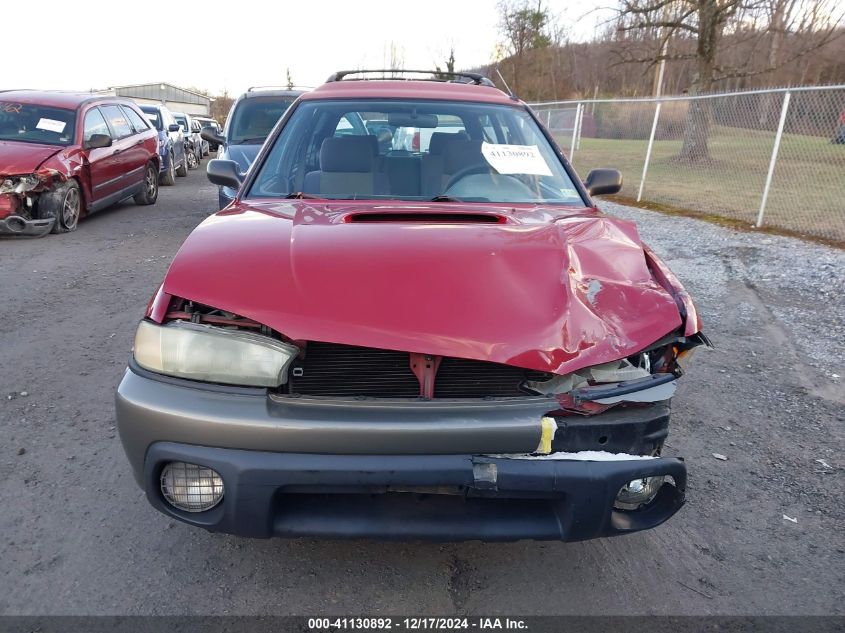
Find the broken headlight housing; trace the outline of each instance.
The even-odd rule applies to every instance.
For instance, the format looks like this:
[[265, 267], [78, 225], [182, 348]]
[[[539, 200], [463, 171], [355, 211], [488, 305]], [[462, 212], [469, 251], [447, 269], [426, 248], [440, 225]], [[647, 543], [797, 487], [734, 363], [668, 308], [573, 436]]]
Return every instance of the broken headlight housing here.
[[26, 193], [36, 188], [39, 184], [40, 180], [34, 173], [27, 175], [4, 177], [0, 182], [0, 194], [13, 193]]
[[605, 384], [629, 381], [647, 377], [652, 373], [649, 355], [644, 353], [639, 355], [635, 363], [628, 359], [622, 359], [585, 368], [566, 375], [557, 375], [546, 381], [529, 381], [524, 384], [527, 388], [545, 395], [551, 395], [569, 392], [574, 389], [592, 384]]
[[147, 370], [176, 377], [208, 382], [263, 387], [277, 387], [287, 382], [287, 368], [299, 352], [299, 348], [260, 334], [175, 320], [162, 326], [146, 320], [141, 322], [136, 333], [134, 349], [134, 357], [139, 366]]

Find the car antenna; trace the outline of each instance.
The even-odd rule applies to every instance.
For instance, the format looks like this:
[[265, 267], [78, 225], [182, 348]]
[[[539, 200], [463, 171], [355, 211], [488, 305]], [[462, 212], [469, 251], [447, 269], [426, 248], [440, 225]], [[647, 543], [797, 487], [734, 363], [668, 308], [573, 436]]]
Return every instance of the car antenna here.
[[512, 99], [516, 100], [517, 98], [513, 93], [506, 82], [497, 65], [495, 69], [497, 74], [504, 85], [508, 94]]

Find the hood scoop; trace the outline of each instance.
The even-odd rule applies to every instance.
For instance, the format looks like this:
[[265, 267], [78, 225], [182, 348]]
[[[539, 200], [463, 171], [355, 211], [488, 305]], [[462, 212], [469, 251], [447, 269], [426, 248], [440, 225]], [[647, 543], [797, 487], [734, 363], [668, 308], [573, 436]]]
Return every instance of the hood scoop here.
[[507, 221], [504, 217], [492, 214], [447, 212], [415, 212], [368, 212], [354, 213], [346, 216], [345, 222], [350, 223], [402, 223], [425, 224], [502, 224]]

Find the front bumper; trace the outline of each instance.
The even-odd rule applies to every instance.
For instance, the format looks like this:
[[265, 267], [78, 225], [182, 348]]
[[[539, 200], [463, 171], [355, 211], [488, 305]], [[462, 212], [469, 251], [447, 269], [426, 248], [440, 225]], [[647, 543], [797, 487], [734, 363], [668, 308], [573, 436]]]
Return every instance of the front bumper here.
[[0, 219], [0, 234], [7, 235], [34, 236], [40, 236], [48, 234], [53, 226], [56, 218], [36, 219], [27, 219], [18, 215], [11, 215], [4, 218]]
[[[539, 397], [463, 401], [357, 400], [272, 396], [262, 389], [222, 388], [152, 374], [132, 365], [119, 386], [116, 400], [118, 431], [138, 481], [155, 507], [171, 516], [206, 529], [254, 537], [295, 536], [375, 537], [388, 539], [483, 540], [549, 539], [576, 540], [626, 533], [653, 527], [671, 517], [683, 504], [686, 474], [683, 460], [666, 458], [601, 462], [542, 459], [517, 459], [499, 454], [531, 453], [538, 448], [542, 431], [541, 418], [558, 407], [555, 398]], [[611, 411], [595, 416], [558, 418], [552, 450], [573, 452], [591, 449], [646, 454], [661, 444], [668, 426], [669, 408], [661, 404], [636, 409]], [[214, 468], [222, 475], [226, 491], [221, 505], [196, 515], [179, 511], [163, 501], [159, 486], [160, 473], [167, 461], [186, 461]], [[619, 488], [635, 478], [670, 474], [676, 485], [665, 484], [654, 503], [633, 513], [612, 509]]]
[[[162, 442], [151, 445], [145, 464], [143, 485], [150, 503], [164, 514], [205, 529], [248, 537], [288, 537], [375, 538], [388, 540], [511, 541], [524, 539], [573, 541], [625, 534], [657, 526], [673, 515], [683, 505], [687, 471], [682, 460], [673, 458], [600, 462], [556, 460], [515, 459], [477, 455], [335, 455], [246, 451]], [[205, 513], [188, 513], [175, 509], [164, 500], [158, 487], [162, 468], [169, 461], [185, 461], [211, 467], [223, 477], [225, 492], [221, 503]], [[635, 478], [670, 475], [676, 484], [665, 483], [654, 500], [643, 509], [631, 512], [613, 509], [614, 500], [621, 486]]]

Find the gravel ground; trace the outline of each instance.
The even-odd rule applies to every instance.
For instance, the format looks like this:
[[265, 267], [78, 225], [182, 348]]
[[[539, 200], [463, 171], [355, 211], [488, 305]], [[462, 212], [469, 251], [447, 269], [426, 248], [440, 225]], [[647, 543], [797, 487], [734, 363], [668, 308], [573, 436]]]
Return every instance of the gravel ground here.
[[245, 614], [394, 613], [613, 614], [844, 614], [843, 401], [843, 276], [845, 253], [792, 239], [740, 233], [698, 221], [606, 204], [607, 212], [637, 221], [645, 239], [666, 259], [695, 297], [716, 351], [697, 354], [677, 393], [668, 450], [686, 457], [690, 472], [689, 503], [675, 519], [655, 530], [626, 537], [581, 543], [449, 544], [277, 540], [253, 541], [207, 533], [172, 521], [150, 508], [132, 478], [113, 425], [113, 394], [125, 366], [137, 321], [182, 240], [215, 206], [216, 194], [199, 170], [162, 191], [157, 206], [139, 208], [128, 202], [84, 221], [76, 233], [37, 240], [0, 240], [0, 312], [5, 327], [0, 334], [0, 508], [0, 614]]

